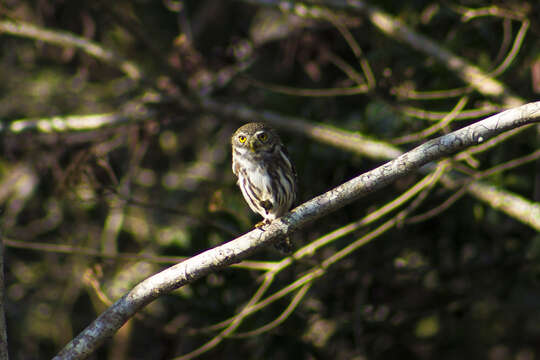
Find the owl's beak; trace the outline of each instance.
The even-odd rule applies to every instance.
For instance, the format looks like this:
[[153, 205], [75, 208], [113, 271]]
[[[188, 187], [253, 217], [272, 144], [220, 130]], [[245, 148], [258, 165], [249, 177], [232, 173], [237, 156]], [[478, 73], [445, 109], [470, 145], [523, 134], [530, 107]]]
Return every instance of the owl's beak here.
[[256, 139], [252, 139], [249, 144], [250, 151], [253, 153], [255, 153], [256, 147], [257, 149]]

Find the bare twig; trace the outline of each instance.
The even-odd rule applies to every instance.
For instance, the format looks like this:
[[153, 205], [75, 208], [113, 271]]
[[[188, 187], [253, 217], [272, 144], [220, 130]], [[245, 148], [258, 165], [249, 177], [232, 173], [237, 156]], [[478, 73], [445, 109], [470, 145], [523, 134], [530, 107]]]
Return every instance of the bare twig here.
[[[398, 108], [406, 115], [410, 117], [415, 117], [421, 119], [432, 121], [438, 121], [443, 118], [447, 116], [447, 112], [432, 111], [428, 111], [423, 109], [408, 106]], [[485, 106], [481, 108], [476, 109], [464, 110], [455, 116], [455, 120], [465, 120], [487, 116], [495, 113], [502, 110], [498, 107], [489, 105], [491, 106]]]
[[520, 49], [524, 39], [527, 31], [530, 24], [529, 20], [526, 19], [522, 21], [522, 24], [515, 39], [511, 49], [501, 64], [497, 68], [490, 72], [490, 76], [494, 77], [498, 76], [504, 72], [512, 63], [515, 59]]
[[343, 37], [353, 52], [359, 63], [364, 73], [366, 79], [366, 83], [369, 90], [373, 89], [376, 85], [376, 81], [368, 61], [357, 42], [346, 26], [342, 23], [340, 19], [330, 12], [326, 12], [324, 16], [336, 27]]
[[300, 288], [287, 307], [277, 318], [261, 327], [260, 328], [245, 332], [236, 334], [232, 337], [238, 338], [247, 337], [252, 337], [268, 331], [276, 327], [288, 318], [304, 297], [311, 286], [313, 282], [309, 282], [304, 285]]
[[441, 204], [431, 209], [424, 213], [415, 215], [410, 217], [404, 221], [407, 224], [413, 224], [421, 222], [436, 216], [446, 210], [466, 193], [467, 187], [463, 186], [456, 192], [455, 192], [447, 199]]
[[177, 360], [185, 360], [192, 359], [208, 351], [218, 345], [224, 339], [234, 333], [241, 324], [246, 316], [250, 314], [250, 310], [254, 305], [258, 303], [261, 298], [269, 288], [273, 281], [273, 274], [269, 275], [266, 275], [263, 283], [241, 311], [231, 320], [227, 327], [216, 336], [202, 346], [189, 353], [174, 359]]
[[468, 102], [468, 98], [469, 97], [465, 96], [460, 98], [460, 99], [451, 111], [445, 115], [445, 117], [441, 119], [441, 121], [419, 132], [402, 136], [392, 141], [394, 143], [399, 144], [411, 142], [418, 141], [427, 137], [444, 128], [452, 122], [455, 118], [465, 106]]

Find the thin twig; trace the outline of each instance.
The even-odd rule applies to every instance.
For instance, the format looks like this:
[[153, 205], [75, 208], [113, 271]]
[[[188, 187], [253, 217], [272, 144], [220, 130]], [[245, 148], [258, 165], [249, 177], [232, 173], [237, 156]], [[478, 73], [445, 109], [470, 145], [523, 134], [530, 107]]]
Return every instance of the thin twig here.
[[406, 135], [400, 137], [393, 140], [392, 143], [396, 144], [400, 144], [417, 141], [421, 140], [426, 138], [449, 125], [459, 114], [468, 102], [468, 96], [463, 96], [465, 97], [460, 98], [452, 110], [446, 114], [444, 118], [441, 119], [441, 121], [419, 132]]
[[[424, 109], [407, 106], [405, 107], [399, 107], [399, 110], [404, 114], [408, 116], [431, 121], [438, 121], [443, 118], [446, 117], [447, 113], [446, 111], [442, 112], [436, 111], [429, 111]], [[486, 106], [482, 108], [465, 110], [456, 115], [455, 120], [465, 120], [474, 119], [487, 116], [495, 113], [502, 110], [498, 107], [494, 106]]]
[[224, 339], [232, 334], [238, 328], [249, 313], [249, 309], [258, 302], [273, 282], [273, 276], [267, 276], [262, 284], [257, 291], [248, 302], [248, 304], [236, 315], [233, 318], [229, 325], [225, 329], [202, 346], [189, 353], [179, 357], [174, 358], [174, 360], [187, 360], [192, 359], [216, 347]]
[[252, 337], [268, 331], [278, 326], [286, 320], [292, 313], [296, 308], [307, 293], [313, 283], [309, 282], [311, 283], [307, 283], [300, 288], [287, 307], [277, 318], [265, 325], [256, 329], [242, 333], [238, 333], [231, 337], [238, 338]]

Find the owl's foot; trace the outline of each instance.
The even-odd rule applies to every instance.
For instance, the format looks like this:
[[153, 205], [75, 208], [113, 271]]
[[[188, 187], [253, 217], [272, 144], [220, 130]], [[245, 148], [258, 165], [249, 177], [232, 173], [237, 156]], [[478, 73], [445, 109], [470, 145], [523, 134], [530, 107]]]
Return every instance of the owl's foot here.
[[[282, 253], [282, 254], [289, 255], [292, 253], [295, 248], [292, 242], [291, 241], [289, 236], [285, 236], [284, 238], [278, 240], [278, 242], [274, 244], [274, 247]], [[265, 230], [264, 227], [270, 224], [272, 220], [269, 219], [265, 219], [255, 224], [255, 228], [259, 229], [263, 231]]]
[[255, 228], [265, 231], [264, 227], [269, 224], [270, 224], [271, 220], [267, 219], [265, 219], [255, 224]]

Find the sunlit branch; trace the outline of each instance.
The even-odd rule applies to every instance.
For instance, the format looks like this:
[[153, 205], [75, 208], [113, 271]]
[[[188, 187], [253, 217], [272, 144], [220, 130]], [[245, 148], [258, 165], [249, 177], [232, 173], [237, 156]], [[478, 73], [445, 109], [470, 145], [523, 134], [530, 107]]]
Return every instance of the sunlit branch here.
[[479, 186], [479, 183], [475, 182], [468, 185], [468, 192], [474, 194], [477, 198], [481, 198], [493, 208], [512, 215], [517, 218], [524, 219], [527, 224], [538, 231], [540, 231], [540, 203], [533, 203], [516, 194], [513, 194], [507, 191], [502, 191], [494, 186], [485, 184], [484, 186]]
[[146, 121], [156, 114], [153, 111], [141, 106], [131, 111], [121, 112], [123, 111], [98, 114], [58, 116], [33, 119], [25, 119], [15, 120], [8, 123], [5, 122], [0, 124], [0, 132], [10, 132], [15, 134], [30, 131], [35, 131], [43, 133], [54, 133], [88, 131], [118, 126], [125, 124]]
[[278, 326], [289, 317], [296, 308], [307, 293], [313, 282], [309, 282], [302, 286], [295, 295], [287, 307], [277, 318], [261, 327], [250, 331], [235, 334], [232, 337], [236, 338], [251, 337], [259, 335], [262, 333], [269, 331]]
[[343, 37], [353, 52], [363, 71], [365, 76], [368, 89], [373, 89], [376, 85], [376, 81], [370, 66], [360, 47], [355, 39], [346, 26], [344, 26], [336, 16], [330, 12], [326, 12], [325, 17], [336, 27]]
[[524, 39], [527, 31], [530, 24], [529, 20], [524, 20], [517, 34], [512, 47], [506, 57], [498, 67], [491, 71], [489, 75], [493, 77], [499, 76], [501, 74], [510, 66], [515, 59], [520, 49]]

